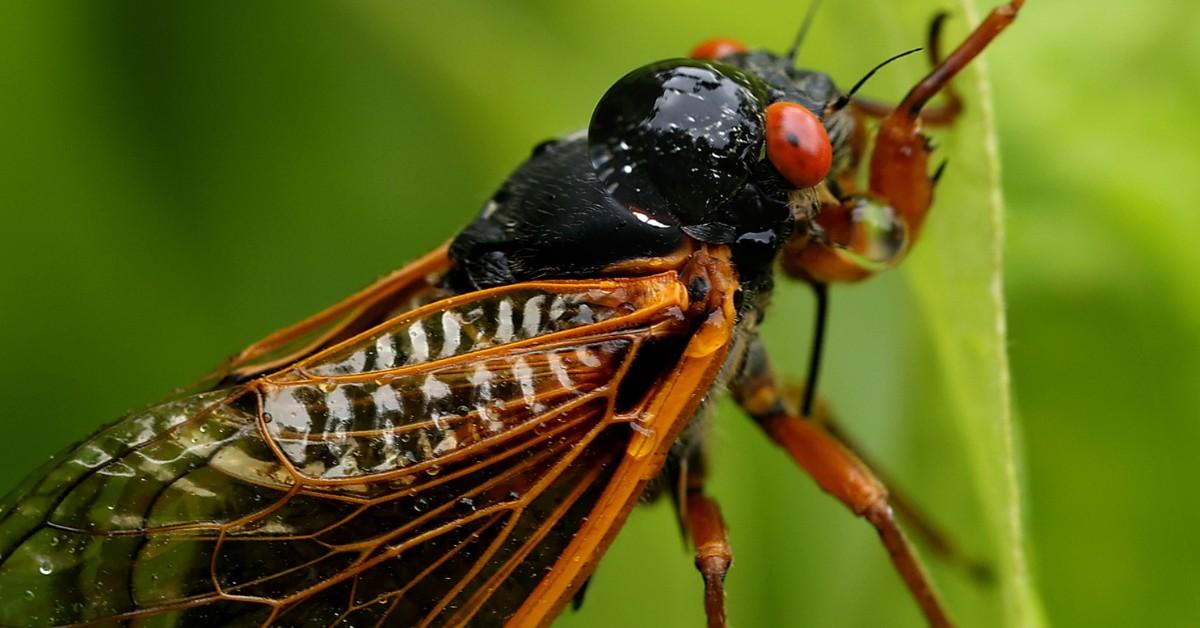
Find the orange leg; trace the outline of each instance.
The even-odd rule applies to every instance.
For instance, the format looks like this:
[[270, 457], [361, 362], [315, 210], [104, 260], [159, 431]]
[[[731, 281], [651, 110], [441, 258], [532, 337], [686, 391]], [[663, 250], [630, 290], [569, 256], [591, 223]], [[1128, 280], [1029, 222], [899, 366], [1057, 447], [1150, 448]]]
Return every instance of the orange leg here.
[[970, 63], [1005, 28], [1014, 21], [1024, 0], [1013, 0], [1008, 4], [995, 8], [965, 40], [912, 88], [901, 102], [884, 120], [878, 133], [870, 164], [869, 187], [871, 194], [887, 201], [908, 228], [910, 241], [916, 239], [931, 200], [933, 183], [928, 174], [927, 162], [929, 149], [926, 138], [920, 131], [920, 114], [925, 104], [948, 85], [953, 77]]
[[[927, 126], [943, 126], [951, 124], [956, 120], [963, 110], [963, 102], [951, 83], [947, 83], [942, 90], [943, 104], [923, 109], [920, 113], [920, 121]], [[942, 63], [941, 44], [940, 34], [949, 13], [943, 11], [936, 14], [930, 24], [927, 37], [927, 50], [931, 67], [936, 68]], [[891, 114], [896, 106], [869, 100], [856, 96], [850, 100], [855, 110], [870, 118], [883, 118]]]
[[[972, 558], [963, 552], [955, 541], [925, 512], [904, 493], [897, 489], [897, 485], [848, 433], [827, 407], [823, 405], [809, 415], [827, 433], [872, 470], [879, 481], [888, 488], [890, 502], [896, 513], [918, 540], [939, 559], [947, 564], [963, 569], [967, 574], [982, 585], [992, 581], [992, 570], [985, 562]], [[789, 387], [784, 392], [790, 401], [804, 398], [803, 389], [794, 390]]]
[[756, 344], [747, 359], [747, 364], [742, 376], [733, 387], [734, 397], [776, 444], [782, 447], [814, 480], [822, 489], [839, 500], [856, 515], [865, 518], [877, 530], [894, 566], [923, 612], [930, 626], [941, 628], [952, 625], [930, 581], [911, 546], [896, 523], [886, 488], [857, 456], [816, 422], [798, 417], [787, 411], [785, 400], [775, 381], [761, 346]]
[[[1013, 0], [993, 10], [971, 34], [913, 87], [896, 107], [888, 110], [861, 102], [854, 109], [857, 116], [874, 115], [882, 118], [870, 157], [867, 192], [824, 205], [815, 220], [821, 235], [802, 242], [803, 246], [786, 252], [783, 267], [789, 275], [820, 283], [857, 281], [898, 264], [919, 237], [932, 200], [937, 173], [930, 175], [928, 162], [931, 148], [920, 126], [927, 120], [922, 110], [934, 96], [949, 89], [950, 81], [1005, 28], [1014, 21], [1024, 0]], [[929, 115], [936, 122], [947, 122], [957, 114], [958, 99], [950, 92], [949, 109]], [[831, 114], [851, 101], [844, 97], [831, 105], [826, 114]], [[935, 21], [934, 36], [940, 22]]]
[[673, 495], [677, 504], [679, 520], [686, 540], [690, 539], [695, 549], [695, 565], [704, 583], [705, 608], [708, 628], [726, 628], [724, 579], [733, 559], [728, 539], [728, 532], [719, 508], [713, 499], [704, 494], [703, 488], [707, 465], [703, 451], [697, 450], [684, 458], [676, 472]]
[[733, 559], [728, 539], [728, 531], [717, 504], [699, 489], [689, 487], [685, 511], [686, 524], [696, 551], [695, 564], [704, 582], [705, 608], [708, 628], [724, 628], [726, 624], [724, 579]]

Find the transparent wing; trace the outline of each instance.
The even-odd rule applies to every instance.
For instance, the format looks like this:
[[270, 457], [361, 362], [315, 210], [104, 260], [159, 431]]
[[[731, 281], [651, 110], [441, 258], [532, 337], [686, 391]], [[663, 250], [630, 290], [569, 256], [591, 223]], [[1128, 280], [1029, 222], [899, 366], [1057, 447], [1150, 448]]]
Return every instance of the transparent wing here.
[[601, 498], [636, 432], [625, 424], [639, 412], [658, 380], [673, 369], [688, 337], [685, 289], [674, 272], [641, 279], [524, 284], [450, 298], [408, 311], [379, 326], [243, 386], [187, 397], [135, 414], [91, 437], [4, 501], [0, 524], [0, 625], [51, 625], [90, 623], [141, 625], [445, 625], [473, 619], [496, 624], [514, 613], [568, 547]]
[[450, 266], [447, 244], [429, 254], [379, 279], [365, 288], [336, 304], [295, 324], [273, 333], [243, 350], [208, 376], [194, 388], [198, 391], [226, 379], [243, 381], [281, 367], [377, 325], [398, 313], [447, 296], [436, 284]]

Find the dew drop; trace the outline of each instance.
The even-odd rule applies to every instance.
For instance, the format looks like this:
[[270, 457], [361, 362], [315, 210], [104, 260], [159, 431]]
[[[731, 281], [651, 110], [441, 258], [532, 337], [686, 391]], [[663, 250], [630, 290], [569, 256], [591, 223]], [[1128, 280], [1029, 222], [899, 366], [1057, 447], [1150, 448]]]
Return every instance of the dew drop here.
[[636, 420], [629, 423], [630, 427], [639, 434], [646, 437], [650, 437], [654, 436], [655, 432], [652, 428], [646, 426], [638, 421]]
[[836, 243], [841, 251], [853, 261], [864, 268], [875, 270], [883, 270], [897, 262], [907, 249], [909, 241], [909, 234], [907, 226], [896, 214], [893, 208], [869, 198], [861, 198], [851, 212], [850, 218], [852, 229], [850, 242]]
[[49, 575], [53, 573], [53, 566], [48, 562], [44, 561], [40, 563], [38, 570], [40, 574], [45, 575]]

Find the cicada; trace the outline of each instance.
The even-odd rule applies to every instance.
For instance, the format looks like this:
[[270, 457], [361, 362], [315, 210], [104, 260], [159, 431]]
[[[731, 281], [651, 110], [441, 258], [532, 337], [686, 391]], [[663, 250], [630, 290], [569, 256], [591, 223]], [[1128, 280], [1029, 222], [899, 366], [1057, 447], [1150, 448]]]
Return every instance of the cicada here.
[[[818, 485], [876, 528], [896, 569], [931, 626], [952, 623], [893, 515], [886, 488], [842, 439], [814, 391], [820, 342], [799, 404], [777, 382], [757, 332], [778, 272], [815, 288], [822, 321], [827, 285], [860, 280], [898, 264], [919, 238], [936, 184], [922, 125], [950, 122], [960, 107], [951, 92], [940, 107], [925, 106], [1016, 16], [1021, 0], [995, 8], [961, 45], [944, 58], [932, 47], [933, 69], [894, 107], [864, 101], [822, 72], [794, 68], [794, 52], [751, 51], [733, 40], [709, 40], [688, 57], [649, 64], [622, 77], [599, 100], [586, 131], [540, 144], [452, 241], [332, 307], [249, 346], [190, 391], [106, 426], [26, 481], [0, 505], [0, 625], [367, 626], [547, 625], [578, 595], [635, 504], [651, 493], [671, 496], [696, 553], [709, 625], [725, 625], [724, 577], [733, 557], [717, 503], [705, 490], [704, 412], [725, 391]], [[855, 176], [866, 158], [866, 186]]]

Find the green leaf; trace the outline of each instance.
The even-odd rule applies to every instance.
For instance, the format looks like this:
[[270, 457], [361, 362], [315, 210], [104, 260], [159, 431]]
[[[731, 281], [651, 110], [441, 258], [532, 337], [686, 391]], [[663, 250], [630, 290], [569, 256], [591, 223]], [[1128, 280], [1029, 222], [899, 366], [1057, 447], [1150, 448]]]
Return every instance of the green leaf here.
[[[1000, 168], [986, 59], [979, 59], [958, 80], [959, 87], [975, 105], [968, 110], [945, 146], [953, 161], [954, 173], [938, 191], [939, 216], [931, 221], [922, 250], [909, 261], [911, 272], [907, 277], [933, 347], [941, 398], [952, 411], [946, 428], [954, 432], [967, 452], [968, 467], [977, 496], [989, 548], [988, 555], [997, 572], [1003, 609], [1001, 626], [1036, 626], [1045, 623], [1025, 555], [1020, 487], [1020, 465], [1007, 352], [1008, 339], [1003, 288], [1004, 206], [999, 173]], [[972, 23], [979, 19], [969, 0], [963, 6]]]

